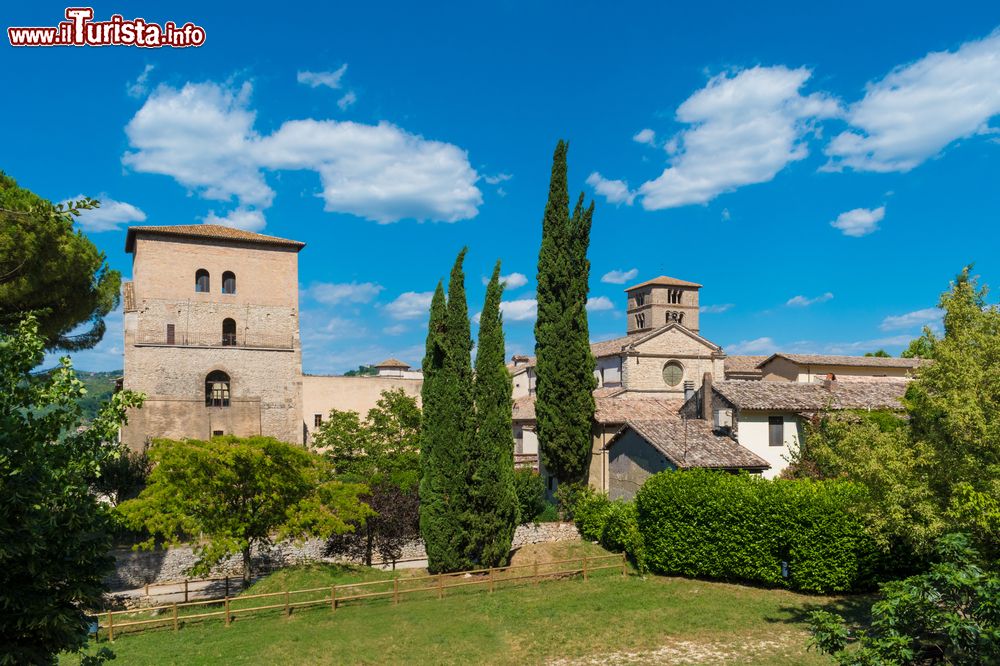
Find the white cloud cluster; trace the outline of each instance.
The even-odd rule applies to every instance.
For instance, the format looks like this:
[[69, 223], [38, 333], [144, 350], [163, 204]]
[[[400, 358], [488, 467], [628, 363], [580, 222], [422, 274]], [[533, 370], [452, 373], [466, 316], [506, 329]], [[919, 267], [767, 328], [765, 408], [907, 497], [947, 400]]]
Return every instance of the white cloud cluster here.
[[[518, 272], [514, 272], [508, 275], [501, 275], [499, 279], [505, 286], [507, 290], [517, 289], [527, 284], [528, 280], [524, 274]], [[483, 286], [489, 284], [490, 279], [484, 276], [482, 279]]]
[[297, 81], [313, 88], [324, 86], [333, 89], [341, 89], [341, 80], [346, 72], [347, 68], [346, 62], [339, 69], [332, 71], [321, 71], [317, 72], [309, 71], [297, 71]]
[[850, 167], [858, 170], [879, 172], [908, 171], [939, 153], [954, 141], [985, 131], [990, 119], [1000, 113], [1000, 30], [996, 30], [986, 38], [965, 43], [954, 52], [933, 52], [911, 64], [895, 69], [882, 79], [868, 84], [864, 98], [848, 107], [847, 119], [852, 127], [833, 138], [824, 152], [832, 159], [828, 168]]
[[943, 314], [939, 308], [934, 307], [914, 311], [900, 315], [894, 315], [885, 317], [880, 325], [880, 329], [884, 331], [907, 329], [935, 324], [941, 321]]
[[335, 305], [343, 303], [368, 303], [375, 299], [385, 287], [372, 282], [352, 282], [348, 283], [314, 283], [305, 291], [312, 298], [318, 302], [328, 305]]
[[[94, 233], [117, 230], [123, 224], [146, 221], [147, 215], [140, 209], [132, 204], [112, 199], [102, 194], [98, 199], [101, 204], [99, 208], [80, 211], [80, 215], [75, 218], [76, 223], [85, 230]], [[78, 200], [83, 199], [84, 195], [80, 194], [70, 200]]]
[[632, 205], [636, 196], [635, 192], [629, 189], [627, 182], [622, 180], [613, 180], [605, 179], [600, 173], [595, 171], [588, 176], [586, 183], [592, 186], [596, 194], [605, 197], [607, 203]]
[[845, 236], [860, 237], [872, 233], [878, 229], [878, 223], [884, 219], [885, 213], [885, 205], [874, 209], [856, 208], [838, 215], [837, 219], [830, 223], [832, 227], [840, 229]]
[[677, 120], [690, 126], [667, 145], [675, 151], [670, 164], [659, 177], [643, 184], [638, 190], [645, 210], [656, 210], [706, 202], [721, 194], [742, 186], [769, 181], [788, 164], [807, 157], [808, 149], [804, 139], [811, 130], [816, 119], [834, 117], [839, 113], [839, 106], [835, 99], [821, 93], [803, 95], [800, 91], [812, 74], [807, 68], [790, 69], [779, 66], [745, 69], [732, 75], [720, 74], [681, 104], [676, 113]]
[[345, 111], [357, 101], [357, 94], [353, 91], [347, 91], [337, 102], [337, 106], [343, 111]]
[[[252, 90], [248, 82], [237, 89], [210, 83], [189, 83], [179, 90], [165, 85], [155, 90], [125, 128], [132, 149], [122, 157], [125, 165], [137, 171], [171, 176], [182, 185], [208, 199], [227, 201], [235, 198], [240, 209], [260, 211], [270, 206], [275, 194], [265, 181], [264, 170], [310, 170], [320, 174], [326, 211], [353, 214], [382, 224], [409, 218], [453, 222], [474, 217], [483, 198], [475, 183], [479, 176], [471, 166], [465, 151], [451, 144], [425, 139], [384, 121], [375, 126], [345, 121], [307, 119], [286, 121], [275, 132], [263, 137], [254, 130], [255, 112], [248, 107]], [[260, 227], [264, 215], [244, 218]]]
[[700, 313], [705, 314], [720, 314], [730, 310], [734, 305], [730, 303], [723, 304], [718, 304], [703, 306], [699, 308]]
[[638, 269], [636, 268], [626, 270], [613, 270], [606, 273], [601, 277], [601, 282], [613, 284], [623, 284], [636, 278], [638, 274]]
[[203, 224], [215, 224], [258, 232], [262, 230], [266, 225], [266, 220], [262, 211], [254, 209], [249, 209], [241, 206], [221, 216], [212, 211], [203, 220]]
[[433, 298], [433, 292], [404, 292], [395, 299], [386, 305], [385, 308], [389, 315], [396, 319], [413, 319], [428, 315], [432, 298]]
[[635, 134], [632, 138], [637, 143], [649, 145], [655, 145], [655, 131], [648, 128], [644, 128]]
[[822, 295], [810, 298], [802, 295], [797, 295], [791, 298], [786, 302], [786, 306], [793, 307], [806, 307], [831, 300], [834, 296], [831, 292], [827, 292]]
[[154, 68], [153, 64], [146, 64], [143, 70], [134, 81], [128, 84], [127, 89], [127, 93], [132, 97], [139, 98], [146, 94], [148, 90], [148, 85], [149, 77]]
[[537, 299], [518, 299], [509, 301], [502, 301], [500, 305], [504, 320], [507, 321], [527, 321], [535, 319], [537, 315]]
[[770, 337], [762, 337], [754, 339], [741, 341], [725, 347], [726, 354], [768, 355], [776, 352], [778, 348], [776, 342]]
[[610, 298], [603, 296], [598, 296], [596, 297], [590, 297], [587, 302], [587, 310], [592, 312], [603, 311], [609, 311], [614, 309], [614, 305]]

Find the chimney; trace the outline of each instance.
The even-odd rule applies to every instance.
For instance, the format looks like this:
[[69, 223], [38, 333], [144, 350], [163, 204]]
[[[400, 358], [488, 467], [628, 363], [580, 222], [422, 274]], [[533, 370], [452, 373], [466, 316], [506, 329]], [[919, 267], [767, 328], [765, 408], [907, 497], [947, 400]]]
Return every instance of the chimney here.
[[835, 373], [828, 373], [822, 382], [823, 386], [826, 390], [832, 390], [833, 387], [837, 380]]
[[712, 409], [712, 394], [713, 378], [711, 372], [705, 372], [703, 377], [701, 414], [704, 420], [711, 420], [713, 412]]
[[684, 382], [684, 398], [685, 402], [691, 399], [695, 393], [693, 381], [688, 380]]

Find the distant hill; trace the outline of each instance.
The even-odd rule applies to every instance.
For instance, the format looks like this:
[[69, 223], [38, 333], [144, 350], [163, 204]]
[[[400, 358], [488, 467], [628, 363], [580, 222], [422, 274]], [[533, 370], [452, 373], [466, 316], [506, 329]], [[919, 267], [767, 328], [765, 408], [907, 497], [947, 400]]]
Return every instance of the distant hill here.
[[[80, 370], [75, 370], [77, 378], [84, 383], [87, 393], [81, 402], [84, 418], [88, 421], [93, 419], [102, 405], [109, 400], [114, 391], [116, 379], [123, 375], [123, 370], [118, 370], [103, 372], [92, 372]], [[55, 369], [47, 369], [34, 374], [45, 376]]]

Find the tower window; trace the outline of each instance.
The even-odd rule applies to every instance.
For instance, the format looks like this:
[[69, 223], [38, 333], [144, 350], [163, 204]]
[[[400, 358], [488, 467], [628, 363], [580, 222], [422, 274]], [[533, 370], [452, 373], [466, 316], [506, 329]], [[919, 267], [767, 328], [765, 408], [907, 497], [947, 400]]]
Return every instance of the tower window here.
[[198, 269], [196, 273], [195, 291], [198, 293], [208, 293], [210, 290], [210, 277], [209, 272], [205, 269]]
[[635, 316], [636, 328], [641, 329], [645, 328], [645, 313], [637, 313]]
[[644, 305], [645, 301], [645, 293], [637, 293], [635, 296], [635, 306], [638, 307]]
[[234, 273], [230, 271], [223, 272], [222, 281], [222, 294], [236, 294], [236, 277]]
[[236, 321], [230, 318], [223, 319], [222, 328], [222, 346], [234, 346], [237, 344], [236, 335]]
[[206, 406], [213, 407], [228, 407], [230, 403], [230, 379], [229, 375], [222, 371], [217, 370], [208, 374], [206, 378]]

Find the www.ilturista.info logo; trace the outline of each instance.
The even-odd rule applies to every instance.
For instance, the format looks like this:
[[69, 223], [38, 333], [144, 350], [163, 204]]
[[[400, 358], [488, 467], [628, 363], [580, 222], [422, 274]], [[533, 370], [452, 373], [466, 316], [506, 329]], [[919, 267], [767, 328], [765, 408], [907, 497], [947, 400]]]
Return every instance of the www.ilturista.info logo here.
[[127, 20], [118, 14], [112, 15], [108, 21], [93, 21], [94, 11], [89, 7], [70, 7], [65, 10], [66, 21], [61, 21], [56, 27], [9, 27], [7, 31], [10, 44], [15, 47], [92, 46], [134, 46], [146, 48], [173, 47], [180, 48], [202, 46], [206, 38], [206, 30], [190, 22], [178, 27], [175, 22], [169, 21], [162, 25], [149, 22], [142, 18]]

